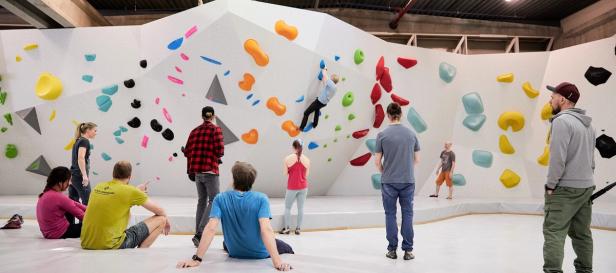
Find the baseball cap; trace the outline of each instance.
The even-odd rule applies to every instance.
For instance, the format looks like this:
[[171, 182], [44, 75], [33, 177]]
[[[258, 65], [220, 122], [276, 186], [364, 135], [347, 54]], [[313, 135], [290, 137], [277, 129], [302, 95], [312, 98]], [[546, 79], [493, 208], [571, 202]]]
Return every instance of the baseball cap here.
[[563, 82], [556, 86], [556, 87], [548, 85], [545, 87], [549, 90], [555, 93], [559, 94], [568, 100], [576, 104], [580, 96], [580, 94], [577, 88], [574, 84], [567, 82]]

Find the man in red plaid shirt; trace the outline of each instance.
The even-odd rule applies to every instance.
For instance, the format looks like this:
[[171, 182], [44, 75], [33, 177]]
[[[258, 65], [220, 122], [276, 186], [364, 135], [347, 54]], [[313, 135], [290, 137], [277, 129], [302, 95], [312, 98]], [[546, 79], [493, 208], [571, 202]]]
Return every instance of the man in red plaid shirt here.
[[214, 198], [219, 192], [219, 171], [218, 167], [221, 162], [220, 158], [224, 155], [224, 144], [222, 130], [212, 122], [215, 118], [213, 106], [206, 106], [202, 110], [203, 123], [191, 131], [187, 142], [183, 152], [187, 159], [187, 172], [191, 180], [196, 182], [198, 194], [198, 203], [196, 215], [196, 232], [192, 240], [195, 246], [199, 246], [199, 242], [203, 230], [209, 219], [210, 212]]

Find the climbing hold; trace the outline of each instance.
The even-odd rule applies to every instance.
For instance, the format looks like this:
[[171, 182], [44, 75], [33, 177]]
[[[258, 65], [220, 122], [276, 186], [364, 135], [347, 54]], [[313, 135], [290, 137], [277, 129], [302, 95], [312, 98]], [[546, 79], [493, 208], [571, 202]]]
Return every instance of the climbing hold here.
[[512, 73], [505, 73], [507, 74], [502, 74], [498, 76], [497, 76], [496, 80], [499, 82], [505, 83], [509, 83], [513, 82], [514, 78], [514, 74]]
[[375, 104], [375, 115], [373, 125], [374, 128], [379, 128], [381, 125], [383, 121], [385, 116], [383, 108], [381, 104], [377, 104], [376, 106]]
[[3, 133], [4, 133], [9, 129], [6, 127], [2, 127], [1, 129], [0, 127], [0, 132]]
[[40, 134], [41, 134], [41, 131], [38, 119], [36, 108], [32, 107], [26, 109], [15, 112], [20, 117], [32, 128]]
[[299, 135], [300, 131], [299, 127], [292, 122], [294, 121], [288, 120], [287, 120], [282, 123], [281, 128], [286, 132], [287, 132], [290, 137], [294, 137], [298, 135]]
[[146, 135], [144, 135], [141, 141], [141, 147], [146, 148], [147, 148], [148, 143], [149, 141], [149, 137]]
[[352, 92], [350, 91], [346, 93], [345, 93], [342, 99], [342, 105], [343, 107], [347, 107], [351, 105], [352, 104], [354, 100], [354, 96]]
[[471, 114], [480, 114], [484, 112], [484, 108], [482, 100], [480, 96], [477, 92], [470, 92], [472, 93], [465, 94], [462, 98], [462, 102], [464, 106], [465, 110], [466, 113], [470, 115]]
[[535, 89], [531, 86], [531, 83], [527, 81], [523, 83], [522, 88], [526, 95], [530, 98], [534, 98], [538, 96], [539, 95], [539, 91]]
[[18, 154], [18, 150], [16, 146], [13, 144], [7, 144], [5, 148], [5, 156], [10, 159], [16, 158]]
[[367, 139], [365, 143], [370, 152], [373, 154], [376, 152], [376, 139]]
[[226, 70], [228, 71], [224, 72], [224, 76], [228, 76], [230, 74], [230, 70]]
[[8, 95], [8, 93], [6, 92], [4, 92], [0, 90], [0, 105], [4, 105], [6, 101], [6, 99]]
[[168, 80], [174, 83], [181, 85], [184, 83], [183, 80], [180, 79], [170, 75], [167, 76]]
[[308, 122], [308, 124], [304, 128], [303, 132], [309, 132], [312, 128], [313, 130], [313, 124], [312, 122]]
[[163, 115], [168, 122], [171, 123], [172, 123], [172, 118], [167, 109], [163, 107], [162, 111]]
[[186, 32], [184, 36], [188, 39], [190, 37], [197, 31], [197, 26], [195, 26], [197, 25], [193, 26], [189, 29]]
[[241, 89], [245, 91], [249, 91], [251, 90], [254, 83], [255, 83], [255, 79], [253, 75], [249, 73], [244, 73], [243, 78], [243, 80], [238, 83], [238, 84], [240, 88]]
[[3, 115], [5, 116], [4, 117], [8, 124], [9, 123], [12, 127], [13, 123], [13, 122], [11, 113], [7, 113]]
[[96, 98], [96, 102], [98, 106], [98, 109], [103, 112], [107, 112], [109, 110], [112, 105], [112, 101], [110, 97], [106, 95], [101, 95]]
[[18, 62], [21, 62], [23, 59], [20, 55], [16, 55], [15, 59], [17, 63]]
[[545, 104], [544, 105], [541, 110], [541, 119], [544, 120], [548, 120], [553, 116], [552, 112], [553, 110], [549, 102]]
[[113, 158], [106, 153], [104, 151], [101, 155], [102, 159], [105, 161], [109, 161]]
[[411, 125], [415, 130], [417, 133], [421, 133], [427, 130], [427, 125], [425, 122], [416, 110], [412, 107], [410, 107], [408, 111], [407, 118], [407, 119]]
[[397, 60], [398, 63], [405, 68], [408, 69], [416, 65], [417, 64], [417, 60], [408, 58], [398, 57]]
[[384, 58], [385, 57], [381, 56], [378, 61], [376, 67], [376, 81], [380, 81], [380, 80], [383, 75], [385, 67], [384, 62]]
[[463, 121], [463, 125], [469, 129], [476, 132], [480, 129], [485, 122], [486, 120], [486, 115], [482, 114], [471, 114], [473, 115], [468, 115]]
[[549, 146], [546, 145], [544, 148], [543, 153], [537, 158], [537, 162], [538, 164], [543, 166], [547, 166], [549, 162]]
[[118, 85], [116, 84], [109, 86], [102, 89], [102, 93], [107, 95], [110, 96], [114, 95], [118, 90]]
[[252, 93], [250, 94], [245, 98], [248, 100], [249, 100], [255, 95]]
[[616, 141], [611, 137], [604, 134], [603, 134], [597, 138], [595, 146], [599, 151], [602, 158], [608, 158], [608, 159], [616, 155]]
[[324, 143], [323, 148], [327, 148], [328, 146], [329, 145], [325, 144]]
[[131, 107], [135, 109], [137, 109], [141, 107], [141, 102], [140, 100], [134, 99], [132, 103], [131, 102]]
[[211, 83], [205, 98], [214, 102], [220, 103], [224, 105], [227, 105], [226, 97], [223, 90], [218, 77], [216, 74], [215, 76]]
[[380, 174], [374, 174], [371, 176], [372, 186], [375, 190], [380, 190], [381, 188], [381, 176], [383, 176], [379, 173]]
[[334, 57], [335, 62], [336, 60], [337, 62], [340, 58], [340, 56], [336, 55]]
[[324, 117], [324, 119], [328, 119], [329, 117], [329, 115], [327, 113]]
[[163, 127], [156, 119], [152, 119], [150, 123], [151, 128], [156, 132], [161, 132], [163, 128]]
[[325, 69], [326, 65], [324, 60], [322, 59], [321, 58], [319, 65], [320, 69]]
[[93, 80], [93, 76], [91, 75], [82, 75], [82, 79], [83, 81], [91, 83]]
[[513, 154], [515, 153], [515, 149], [514, 148], [509, 141], [506, 135], [500, 135], [499, 140], [499, 145], [500, 151], [504, 154]]
[[472, 159], [474, 164], [481, 167], [487, 168], [491, 167], [493, 160], [493, 156], [491, 152], [482, 150], [474, 150], [472, 154]]
[[252, 104], [252, 106], [256, 106], [259, 102], [260, 104], [260, 100], [256, 99], [258, 100], [255, 100]]
[[525, 121], [523, 116], [522, 113], [513, 111], [503, 112], [499, 117], [498, 122], [498, 126], [502, 129], [506, 131], [510, 127], [512, 128], [513, 132], [516, 132], [521, 130], [524, 126]]
[[119, 130], [114, 131], [113, 134], [114, 136], [119, 137], [121, 134], [122, 133], [121, 130], [117, 129]]
[[308, 144], [308, 149], [311, 150], [318, 148], [319, 146], [316, 142], [312, 141]]
[[322, 81], [323, 77], [323, 71], [321, 70], [319, 70], [319, 72], [317, 76], [317, 79], [320, 81]]
[[124, 82], [124, 86], [127, 88], [133, 88], [135, 85], [135, 81], [132, 79], [128, 79], [130, 80], [125, 80]]
[[204, 56], [200, 56], [203, 60], [216, 65], [221, 65], [223, 64], [219, 61], [212, 58], [211, 58]]
[[115, 137], [116, 142], [119, 144], [123, 144], [125, 141], [119, 137]]
[[33, 50], [38, 48], [38, 44], [34, 43], [29, 43], [31, 44], [26, 44], [23, 48], [23, 50], [28, 51]]
[[183, 60], [188, 61], [189, 59], [189, 58], [185, 53], [181, 53], [180, 56]]
[[56, 111], [54, 108], [51, 113], [49, 119], [50, 122], [54, 120], [56, 116]]
[[349, 114], [347, 118], [348, 118], [349, 121], [351, 121], [355, 119], [357, 117], [352, 113], [350, 114]]
[[379, 81], [381, 85], [386, 92], [391, 92], [393, 88], [392, 83], [391, 76], [389, 72], [389, 68], [387, 67], [385, 67], [383, 71], [382, 76]]
[[96, 60], [96, 54], [85, 54], [84, 56], [86, 61], [88, 62], [92, 62]]
[[267, 101], [266, 103], [266, 107], [276, 114], [278, 116], [283, 116], [286, 111], [286, 107], [285, 105], [280, 103], [277, 97], [270, 97]]
[[360, 49], [356, 49], [354, 53], [354, 61], [356, 65], [357, 65], [361, 64], [364, 60], [364, 54], [362, 50]]
[[141, 66], [139, 67], [146, 68], [147, 66], [147, 60], [143, 59], [144, 60], [141, 60], [139, 64]]
[[354, 159], [350, 161], [350, 164], [353, 166], [362, 166], [366, 164], [368, 162], [372, 155], [370, 152], [367, 153]]
[[330, 156], [327, 161], [330, 162], [332, 161], [332, 158]]
[[305, 98], [303, 94], [302, 96], [301, 96], [296, 100], [295, 101], [296, 103], [300, 103], [304, 101]]
[[376, 103], [381, 97], [382, 92], [381, 89], [380, 85], [377, 83], [375, 83], [372, 89], [372, 91], [370, 97], [373, 105], [376, 104]]
[[128, 129], [127, 128], [123, 126], [119, 126], [120, 131], [123, 132], [123, 133], [128, 131]]
[[407, 105], [410, 103], [409, 101], [393, 93], [392, 92], [391, 97], [392, 101], [402, 106], [406, 106]]
[[337, 132], [342, 130], [342, 129], [341, 125], [336, 125], [335, 128], [336, 133]]
[[26, 168], [26, 171], [30, 172], [44, 176], [48, 176], [50, 174], [51, 170], [51, 169], [49, 165], [43, 156], [41, 155]]
[[448, 63], [444, 62], [441, 62], [439, 66], [439, 76], [443, 81], [447, 83], [451, 83], [455, 77], [456, 75], [456, 68], [452, 65]]
[[255, 129], [251, 129], [248, 133], [242, 134], [241, 139], [248, 144], [256, 144], [258, 141], [258, 131]]
[[589, 82], [595, 86], [605, 83], [608, 80], [612, 73], [604, 68], [602, 67], [594, 67], [590, 66], [585, 73], [585, 77]]
[[174, 66], [174, 67], [177, 72], [182, 73], [183, 71], [180, 67], [176, 66]]
[[168, 141], [172, 141], [174, 139], [174, 135], [173, 131], [168, 128], [166, 129], [162, 132], [162, 134], [163, 138]]
[[60, 79], [47, 72], [45, 72], [40, 74], [35, 86], [35, 94], [40, 98], [46, 100], [54, 100], [61, 95], [63, 88], [62, 83]]
[[335, 143], [339, 142], [338, 141], [338, 139], [336, 138], [332, 141]]
[[514, 187], [518, 185], [520, 181], [520, 176], [516, 174], [516, 173], [509, 169], [505, 169], [501, 175], [500, 180], [503, 185], [504, 186], [509, 189]]
[[247, 39], [244, 44], [244, 48], [248, 54], [250, 54], [255, 62], [258, 66], [266, 66], [269, 62], [269, 58], [267, 54], [262, 50], [256, 40], [252, 39]]
[[179, 39], [174, 40], [168, 44], [167, 48], [170, 50], [175, 50], [181, 47], [181, 46], [183, 42], [183, 37], [177, 38]]
[[177, 153], [173, 153], [172, 155], [173, 157], [177, 157], [179, 155]]
[[291, 41], [293, 40], [297, 37], [298, 33], [297, 27], [290, 25], [289, 25], [283, 20], [278, 20], [275, 24], [275, 29], [276, 33], [286, 38]]
[[352, 135], [355, 139], [359, 139], [366, 136], [369, 132], [369, 129], [363, 129], [365, 130], [361, 130], [353, 132]]
[[466, 181], [465, 177], [461, 174], [454, 174], [452, 177], [452, 181], [453, 185], [458, 186], [464, 186], [466, 185]]
[[71, 150], [76, 141], [74, 138], [71, 138], [71, 139], [67, 145], [64, 146], [66, 147], [62, 148], [67, 151]]

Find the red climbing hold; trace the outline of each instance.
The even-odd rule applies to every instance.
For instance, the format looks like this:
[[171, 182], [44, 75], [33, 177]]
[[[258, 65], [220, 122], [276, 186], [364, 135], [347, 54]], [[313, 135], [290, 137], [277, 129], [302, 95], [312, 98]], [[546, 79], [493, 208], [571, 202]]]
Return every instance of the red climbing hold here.
[[380, 83], [383, 88], [388, 92], [391, 92], [393, 87], [392, 84], [392, 82], [388, 67], [385, 67], [384, 70], [383, 74], [380, 80]]
[[381, 56], [377, 64], [376, 69], [376, 79], [378, 82], [381, 78], [383, 74], [385, 66], [384, 63], [384, 58], [385, 57]]
[[384, 113], [383, 106], [382, 108], [381, 104], [377, 104], [375, 107], [375, 117], [373, 125], [374, 128], [379, 128], [381, 125], [384, 119], [385, 114]]
[[416, 65], [417, 64], [417, 60], [413, 59], [406, 58], [400, 57], [398, 57], [397, 60], [400, 65], [407, 69], [408, 69]]
[[370, 129], [363, 129], [365, 130], [360, 130], [353, 133], [352, 135], [355, 139], [359, 139], [366, 136], [368, 134], [369, 130]]
[[376, 104], [376, 103], [381, 97], [382, 92], [380, 87], [378, 83], [375, 83], [372, 90], [370, 97], [373, 105]]
[[402, 106], [405, 106], [409, 104], [409, 101], [403, 98], [396, 95], [397, 94], [392, 93], [391, 96], [392, 101], [396, 102], [397, 103]]
[[350, 164], [353, 166], [362, 166], [366, 164], [369, 160], [370, 159], [372, 154], [369, 152], [365, 154], [354, 159], [350, 161]]

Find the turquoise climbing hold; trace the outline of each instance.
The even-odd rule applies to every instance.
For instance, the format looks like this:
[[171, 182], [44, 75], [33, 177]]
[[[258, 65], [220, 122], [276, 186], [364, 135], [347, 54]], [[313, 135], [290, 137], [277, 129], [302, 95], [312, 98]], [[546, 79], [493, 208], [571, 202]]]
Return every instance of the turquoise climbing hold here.
[[118, 128], [122, 131], [120, 132], [127, 132], [128, 130], [126, 127], [122, 126], [121, 126]]
[[485, 122], [487, 117], [483, 114], [473, 114], [468, 116], [463, 120], [463, 125], [469, 129], [476, 132], [480, 129]]
[[466, 181], [465, 177], [461, 174], [454, 174], [452, 178], [452, 181], [453, 185], [458, 186], [464, 186], [466, 185]]
[[105, 161], [110, 161], [112, 159], [108, 154], [103, 152], [101, 155], [102, 159]]
[[118, 90], [118, 86], [119, 85], [115, 84], [110, 86], [102, 88], [102, 93], [110, 96], [114, 95]]
[[381, 188], [381, 174], [373, 174], [371, 177], [372, 185], [375, 190], [380, 190]]
[[466, 112], [468, 114], [480, 114], [484, 112], [484, 108], [481, 97], [480, 96], [477, 92], [473, 92], [467, 94], [462, 97], [462, 101]]
[[114, 136], [119, 137], [121, 134], [122, 133], [120, 129], [119, 129], [113, 132], [113, 134]]
[[421, 133], [427, 130], [427, 125], [425, 122], [412, 106], [408, 109], [407, 119], [411, 125], [415, 130], [417, 133]]
[[93, 81], [93, 76], [91, 75], [83, 75], [82, 78], [82, 80], [90, 83]]
[[491, 167], [493, 160], [493, 156], [491, 152], [482, 150], [474, 150], [472, 154], [473, 163], [478, 166], [482, 167], [487, 168]]
[[373, 154], [376, 152], [376, 139], [367, 139], [365, 143], [370, 152]]
[[86, 61], [91, 62], [95, 61], [96, 57], [96, 54], [85, 54], [84, 56]]
[[106, 95], [101, 95], [96, 98], [96, 102], [98, 106], [98, 109], [103, 112], [107, 112], [110, 108], [112, 106], [112, 102], [110, 97]]
[[444, 81], [447, 83], [451, 83], [455, 77], [456, 75], [456, 68], [452, 65], [448, 63], [444, 62], [442, 62], [439, 66], [439, 77]]
[[124, 140], [119, 137], [116, 137], [115, 139], [118, 144], [123, 144], [124, 142]]

